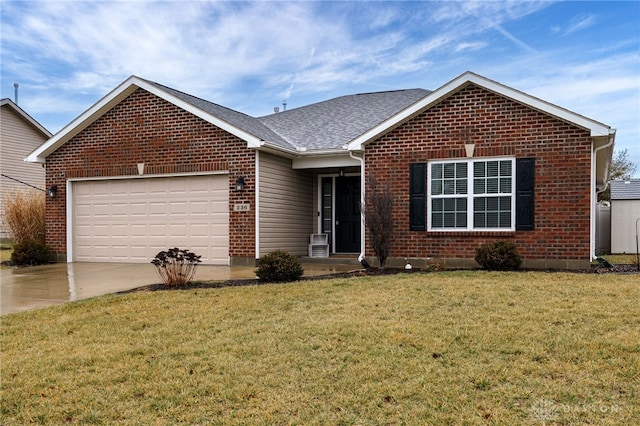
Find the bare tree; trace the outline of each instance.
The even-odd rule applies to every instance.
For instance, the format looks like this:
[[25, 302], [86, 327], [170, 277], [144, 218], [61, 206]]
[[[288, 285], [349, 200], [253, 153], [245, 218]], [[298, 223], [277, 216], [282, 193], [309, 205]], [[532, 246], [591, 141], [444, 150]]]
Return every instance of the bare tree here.
[[[620, 151], [615, 151], [609, 170], [608, 180], [630, 180], [635, 173], [638, 165], [636, 164], [628, 158], [628, 153], [627, 149]], [[610, 190], [608, 187], [599, 197], [599, 201], [610, 201]]]
[[637, 165], [632, 161], [628, 157], [628, 152], [626, 148], [621, 151], [616, 151], [612, 160], [609, 171], [609, 180], [628, 180], [632, 178], [637, 169]]
[[392, 210], [394, 202], [394, 198], [389, 184], [379, 185], [375, 177], [370, 176], [367, 181], [367, 188], [364, 206], [360, 207], [365, 217], [365, 221], [373, 250], [380, 263], [380, 269], [384, 268], [386, 261], [389, 257], [391, 246], [393, 239], [393, 225]]

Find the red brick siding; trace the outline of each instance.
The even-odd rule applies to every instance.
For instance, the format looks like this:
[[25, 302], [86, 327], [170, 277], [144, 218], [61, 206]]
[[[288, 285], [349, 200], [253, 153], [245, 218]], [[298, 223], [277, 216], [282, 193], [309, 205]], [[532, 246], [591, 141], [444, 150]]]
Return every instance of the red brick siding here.
[[[72, 178], [138, 175], [137, 163], [145, 162], [145, 174], [167, 174], [219, 171], [229, 171], [230, 226], [229, 245], [231, 257], [255, 257], [255, 233], [254, 193], [255, 187], [255, 152], [245, 147], [247, 143], [180, 108], [139, 88], [96, 121], [65, 144], [47, 158], [46, 167], [47, 186], [54, 184], [58, 185], [58, 193], [54, 199], [47, 198], [47, 244], [60, 256], [66, 254], [66, 180]], [[232, 206], [238, 202], [251, 204], [251, 210], [247, 212], [234, 212]], [[245, 176], [244, 192], [235, 192], [235, 181], [238, 176]]]
[[[366, 174], [375, 176], [380, 182], [389, 182], [396, 197], [393, 214], [395, 219], [395, 238], [390, 257], [474, 258], [476, 248], [482, 243], [499, 239], [514, 240], [525, 259], [588, 259], [590, 251], [590, 179], [591, 144], [589, 132], [472, 85], [463, 89], [384, 136], [366, 146]], [[450, 232], [409, 231], [409, 164], [437, 159], [466, 158], [464, 143], [476, 143], [474, 158], [496, 156], [535, 157], [535, 230], [511, 232]], [[367, 240], [367, 256], [374, 255]]]

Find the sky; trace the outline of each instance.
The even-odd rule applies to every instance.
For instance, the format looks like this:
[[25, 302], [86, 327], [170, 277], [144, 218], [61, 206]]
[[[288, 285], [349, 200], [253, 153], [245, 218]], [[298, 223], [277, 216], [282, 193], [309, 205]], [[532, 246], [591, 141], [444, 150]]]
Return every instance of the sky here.
[[414, 88], [435, 90], [468, 70], [617, 129], [615, 151], [627, 150], [629, 159], [637, 165], [635, 176], [640, 178], [640, 1], [541, 1], [448, 1], [444, 2], [282, 1], [241, 2], [193, 1], [1, 1], [0, 43], [1, 75], [1, 97], [14, 99], [14, 82], [19, 84], [18, 105], [52, 133], [56, 133], [133, 74], [253, 116], [268, 115], [286, 102], [289, 109], [347, 94]]

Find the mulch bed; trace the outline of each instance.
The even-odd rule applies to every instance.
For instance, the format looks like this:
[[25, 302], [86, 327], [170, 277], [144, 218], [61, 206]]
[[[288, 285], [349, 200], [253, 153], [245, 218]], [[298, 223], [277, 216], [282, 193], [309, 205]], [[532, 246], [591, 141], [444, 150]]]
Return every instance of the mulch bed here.
[[[253, 285], [272, 284], [261, 281], [258, 279], [232, 279], [234, 280], [212, 281], [195, 281], [183, 286], [168, 286], [164, 284], [153, 284], [119, 292], [118, 294], [172, 290], [212, 289], [217, 288], [247, 286]], [[402, 273], [428, 273], [429, 271], [414, 268], [408, 271], [401, 268], [386, 268], [381, 270], [376, 268], [370, 268], [338, 273], [303, 277], [298, 281], [308, 281], [341, 278], [346, 278], [368, 276], [392, 275]], [[593, 266], [586, 270], [569, 271], [563, 270], [531, 270], [523, 269], [520, 271], [557, 272], [591, 273], [604, 274], [614, 273], [619, 274], [640, 274], [636, 266], [629, 264], [620, 264], [607, 267], [600, 265]]]

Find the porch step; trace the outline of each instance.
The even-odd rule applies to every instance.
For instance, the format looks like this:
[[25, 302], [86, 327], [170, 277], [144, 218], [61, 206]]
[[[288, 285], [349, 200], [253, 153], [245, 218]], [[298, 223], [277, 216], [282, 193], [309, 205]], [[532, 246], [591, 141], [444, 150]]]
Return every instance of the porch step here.
[[347, 254], [331, 255], [328, 257], [319, 258], [317, 257], [301, 257], [300, 260], [303, 263], [328, 264], [353, 265], [360, 265], [358, 258], [359, 254], [356, 253], [352, 254]]
[[308, 257], [313, 258], [327, 258], [329, 255], [329, 251], [328, 238], [327, 234], [310, 234], [310, 243], [308, 246]]

